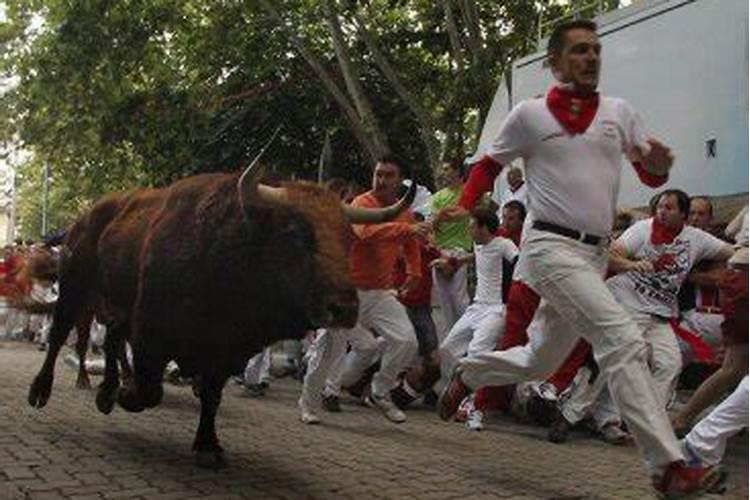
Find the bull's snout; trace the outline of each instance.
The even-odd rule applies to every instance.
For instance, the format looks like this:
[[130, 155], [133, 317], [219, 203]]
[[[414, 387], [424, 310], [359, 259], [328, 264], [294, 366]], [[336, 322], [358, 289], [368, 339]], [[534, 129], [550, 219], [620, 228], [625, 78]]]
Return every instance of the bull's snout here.
[[359, 303], [355, 289], [340, 291], [332, 295], [329, 299], [327, 305], [327, 311], [329, 314], [329, 326], [343, 328], [353, 328], [356, 324], [358, 316], [358, 309]]

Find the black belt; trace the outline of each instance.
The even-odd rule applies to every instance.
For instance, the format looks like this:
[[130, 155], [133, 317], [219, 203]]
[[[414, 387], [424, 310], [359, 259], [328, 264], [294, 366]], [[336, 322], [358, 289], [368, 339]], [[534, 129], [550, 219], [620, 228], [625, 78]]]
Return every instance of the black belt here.
[[532, 227], [539, 230], [546, 231], [571, 238], [586, 244], [593, 245], [597, 245], [605, 238], [603, 237], [585, 233], [572, 229], [547, 222], [537, 220], [533, 222]]

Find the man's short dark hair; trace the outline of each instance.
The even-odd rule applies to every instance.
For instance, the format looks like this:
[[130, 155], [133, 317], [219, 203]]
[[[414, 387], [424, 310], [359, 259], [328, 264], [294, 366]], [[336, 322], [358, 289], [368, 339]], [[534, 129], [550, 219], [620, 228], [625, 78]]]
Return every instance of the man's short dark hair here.
[[713, 204], [709, 196], [703, 195], [698, 195], [690, 198], [690, 202], [692, 203], [692, 201], [696, 200], [700, 200], [705, 201], [708, 207], [710, 217], [711, 216], [713, 216]]
[[445, 160], [442, 165], [451, 169], [452, 170], [457, 172], [462, 179], [464, 178], [463, 174], [464, 168], [463, 160], [454, 158], [450, 160]]
[[496, 233], [499, 227], [499, 220], [495, 212], [489, 209], [480, 207], [473, 210], [472, 216], [478, 227], [484, 227], [491, 233]]
[[515, 200], [510, 200], [504, 204], [502, 208], [503, 210], [507, 209], [512, 210], [518, 213], [521, 220], [524, 220], [526, 216], [526, 210], [525, 206], [521, 201]]
[[590, 20], [582, 19], [577, 19], [561, 23], [556, 26], [548, 40], [547, 49], [547, 55], [558, 54], [562, 52], [565, 45], [565, 39], [567, 32], [576, 29], [584, 29], [596, 33], [597, 29], [596, 23]]
[[658, 194], [656, 198], [657, 205], [660, 200], [665, 196], [675, 196], [677, 200], [678, 204], [678, 209], [681, 214], [685, 217], [689, 216], [690, 202], [690, 197], [684, 191], [676, 189], [667, 189]]
[[408, 169], [402, 161], [394, 153], [390, 153], [379, 156], [376, 163], [387, 163], [396, 165], [398, 167], [401, 178], [405, 179], [410, 177], [410, 173]]

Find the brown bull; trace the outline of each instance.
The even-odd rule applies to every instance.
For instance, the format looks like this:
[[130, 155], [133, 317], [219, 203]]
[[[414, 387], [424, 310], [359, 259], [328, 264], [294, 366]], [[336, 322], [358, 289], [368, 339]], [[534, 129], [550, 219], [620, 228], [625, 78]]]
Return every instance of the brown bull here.
[[[100, 253], [100, 244], [108, 242], [111, 238], [104, 237], [112, 227], [113, 223], [129, 216], [143, 223], [130, 225], [131, 233], [144, 234], [146, 225], [145, 215], [152, 206], [157, 190], [141, 190], [107, 195], [100, 200], [67, 231], [64, 241], [61, 262], [59, 266], [60, 298], [54, 305], [53, 322], [48, 341], [48, 351], [43, 365], [33, 383], [29, 395], [29, 403], [40, 408], [45, 405], [50, 395], [53, 379], [55, 362], [73, 327], [77, 330], [76, 350], [79, 360], [78, 387], [85, 388], [90, 386], [85, 368], [85, 358], [88, 345], [90, 329], [94, 316], [110, 330], [122, 328], [125, 323], [117, 319], [130, 316], [127, 305], [116, 315], [116, 309], [104, 295], [103, 282], [106, 276], [102, 274], [104, 267], [99, 256], [103, 256], [106, 265], [111, 265], [111, 251]], [[105, 340], [105, 376], [96, 402], [103, 412], [111, 412], [112, 404], [107, 411], [100, 401], [104, 388], [109, 387], [110, 400], [119, 383], [117, 364], [118, 356], [126, 374], [130, 372], [124, 353], [123, 341], [128, 335], [122, 332], [118, 335], [106, 335]], [[137, 266], [137, 253], [131, 251], [130, 272], [132, 278], [131, 295], [134, 295]], [[135, 249], [129, 241], [122, 249]], [[129, 274], [124, 265], [120, 272], [124, 275]], [[130, 307], [134, 299], [129, 300]]]
[[[107, 326], [105, 378], [96, 397], [101, 411], [110, 411], [115, 399], [126, 411], [138, 411], [158, 405], [163, 393], [161, 382], [166, 362], [175, 359], [184, 374], [200, 378], [201, 416], [194, 444], [199, 465], [214, 467], [224, 464], [214, 422], [224, 383], [230, 375], [241, 371], [249, 357], [276, 340], [298, 337], [311, 326], [354, 326], [357, 314], [357, 296], [349, 278], [348, 253], [352, 235], [350, 223], [384, 222], [394, 217], [413, 200], [414, 189], [395, 206], [379, 210], [363, 210], [341, 205], [335, 193], [314, 184], [296, 181], [277, 189], [257, 184], [254, 173], [242, 175], [212, 174], [186, 178], [163, 190], [133, 193], [113, 204], [114, 215], [98, 204], [87, 217], [98, 221], [109, 220], [103, 226], [87, 223], [92, 228], [76, 239], [69, 237], [72, 251], [61, 272], [60, 294], [50, 337], [51, 344], [68, 335], [77, 311], [97, 296], [96, 313]], [[29, 403], [42, 407], [50, 396], [56, 351], [50, 348], [46, 361], [30, 390]], [[130, 337], [133, 346], [134, 382], [120, 389], [113, 356], [123, 339]]]

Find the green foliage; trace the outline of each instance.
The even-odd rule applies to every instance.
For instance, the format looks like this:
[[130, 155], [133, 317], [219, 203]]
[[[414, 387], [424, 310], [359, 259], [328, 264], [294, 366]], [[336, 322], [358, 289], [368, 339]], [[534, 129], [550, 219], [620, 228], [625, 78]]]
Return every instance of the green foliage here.
[[[0, 73], [17, 78], [17, 84], [0, 97], [0, 142], [17, 142], [34, 155], [20, 171], [21, 201], [20, 218], [27, 236], [36, 235], [41, 219], [41, 181], [45, 162], [53, 166], [50, 196], [51, 228], [68, 223], [83, 207], [106, 192], [140, 186], [157, 186], [194, 173], [238, 170], [252, 158], [279, 124], [283, 131], [263, 159], [280, 175], [314, 178], [325, 135], [330, 132], [333, 162], [327, 173], [369, 184], [370, 166], [341, 111], [281, 28], [258, 3], [238, 0], [6, 0], [6, 22], [0, 24]], [[433, 115], [436, 134], [447, 157], [455, 157], [471, 151], [502, 74], [514, 59], [535, 49], [540, 8], [548, 18], [561, 15], [586, 2], [572, 2], [563, 7], [552, 1], [449, 0], [461, 37], [462, 53], [452, 51], [442, 0], [361, 0], [335, 3], [352, 55], [361, 70], [360, 79], [394, 151], [412, 166], [418, 181], [431, 185], [431, 167], [418, 122], [379, 69], [354, 27], [354, 13], [361, 15], [408, 91]], [[286, 22], [344, 89], [320, 0], [273, 0]]]

